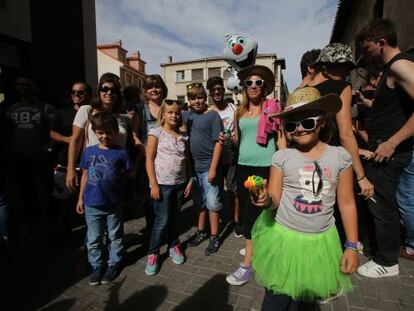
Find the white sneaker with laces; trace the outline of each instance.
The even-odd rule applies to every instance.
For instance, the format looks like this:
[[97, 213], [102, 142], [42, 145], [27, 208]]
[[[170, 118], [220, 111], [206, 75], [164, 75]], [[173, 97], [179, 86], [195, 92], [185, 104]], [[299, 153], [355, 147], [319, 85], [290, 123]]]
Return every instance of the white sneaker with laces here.
[[366, 263], [365, 264], [360, 266], [357, 271], [360, 275], [371, 278], [379, 278], [395, 276], [399, 274], [399, 266], [398, 264], [388, 267], [382, 266], [376, 263], [372, 260], [371, 260]]

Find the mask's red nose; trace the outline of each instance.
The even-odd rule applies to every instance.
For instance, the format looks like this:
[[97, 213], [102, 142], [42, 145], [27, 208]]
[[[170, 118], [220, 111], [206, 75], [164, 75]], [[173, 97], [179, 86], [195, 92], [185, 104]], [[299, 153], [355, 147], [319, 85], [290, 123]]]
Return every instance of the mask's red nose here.
[[232, 49], [233, 53], [236, 55], [238, 55], [242, 53], [243, 52], [243, 48], [242, 45], [238, 44], [235, 44]]

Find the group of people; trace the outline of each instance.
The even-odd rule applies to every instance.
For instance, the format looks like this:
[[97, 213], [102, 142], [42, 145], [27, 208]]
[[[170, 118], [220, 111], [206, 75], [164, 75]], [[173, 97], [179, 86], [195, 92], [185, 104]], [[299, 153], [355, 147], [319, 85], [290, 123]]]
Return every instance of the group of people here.
[[[160, 268], [160, 247], [167, 241], [169, 258], [177, 265], [185, 263], [185, 247], [194, 247], [206, 240], [205, 256], [218, 252], [221, 244], [220, 223], [224, 210], [231, 210], [235, 236], [246, 238], [242, 251], [243, 261], [226, 279], [229, 284], [240, 287], [254, 276], [267, 289], [261, 310], [299, 310], [311, 302], [329, 300], [353, 289], [348, 274], [356, 272], [371, 279], [399, 275], [398, 256], [414, 260], [413, 153], [414, 117], [414, 57], [399, 50], [395, 26], [389, 20], [375, 20], [360, 31], [356, 39], [367, 61], [381, 67], [381, 73], [374, 71], [364, 90], [353, 90], [346, 77], [356, 66], [350, 47], [337, 43], [304, 53], [301, 63], [303, 82], [289, 96], [286, 103], [267, 98], [275, 89], [275, 79], [271, 69], [257, 64], [241, 70], [237, 74], [243, 86], [243, 101], [237, 106], [226, 101], [224, 83], [222, 77], [210, 77], [206, 84], [192, 83], [187, 85], [188, 104], [185, 110], [179, 101], [166, 99], [168, 90], [160, 75], [147, 75], [143, 87], [144, 102], [140, 101], [139, 89], [132, 87], [121, 92], [120, 78], [110, 73], [101, 76], [94, 99], [90, 88], [85, 82], [74, 82], [71, 92], [72, 105], [58, 111], [36, 99], [32, 81], [23, 77], [16, 82], [21, 100], [9, 107], [5, 115], [10, 124], [9, 147], [12, 163], [27, 163], [24, 167], [12, 165], [16, 186], [21, 197], [22, 213], [17, 216], [24, 224], [36, 211], [33, 198], [47, 198], [46, 193], [40, 196], [35, 179], [43, 177], [42, 186], [49, 185], [50, 169], [47, 156], [48, 136], [60, 146], [54, 176], [62, 175], [60, 187], [56, 177], [54, 193], [62, 212], [73, 209], [86, 216], [87, 236], [85, 241], [92, 270], [89, 284], [94, 285], [109, 283], [119, 275], [124, 254], [123, 233], [123, 204], [127, 195], [124, 185], [127, 179], [134, 179], [145, 194], [143, 199], [148, 235], [148, 253], [145, 274], [156, 275]], [[184, 246], [180, 241], [180, 211], [183, 200], [190, 197], [198, 211], [197, 232]], [[262, 177], [262, 181], [253, 189], [245, 188], [245, 181], [252, 176]], [[7, 237], [6, 216], [1, 216], [0, 235]], [[400, 217], [405, 225], [406, 242], [400, 243]], [[359, 252], [369, 253], [370, 261], [359, 266]], [[103, 255], [107, 235], [108, 259]], [[207, 103], [208, 93], [213, 102]], [[362, 244], [358, 236], [365, 236]], [[2, 189], [0, 201], [5, 197]]]

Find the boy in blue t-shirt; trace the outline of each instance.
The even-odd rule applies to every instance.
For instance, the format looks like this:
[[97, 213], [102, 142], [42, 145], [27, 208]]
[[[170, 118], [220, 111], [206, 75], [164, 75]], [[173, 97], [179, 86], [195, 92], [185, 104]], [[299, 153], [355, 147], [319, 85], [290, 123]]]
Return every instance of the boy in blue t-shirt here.
[[[115, 145], [114, 138], [119, 132], [117, 117], [108, 112], [99, 112], [90, 117], [92, 128], [99, 140], [99, 144], [86, 148], [82, 156], [80, 166], [83, 170], [80, 188], [80, 193], [76, 209], [79, 214], [85, 213], [87, 228], [87, 241], [88, 259], [92, 267], [92, 271], [89, 283], [91, 285], [105, 284], [114, 280], [117, 276], [123, 253], [123, 228], [121, 203], [123, 199], [123, 174], [132, 167], [127, 151]], [[108, 247], [109, 255], [106, 272], [103, 276], [103, 249], [104, 245], [103, 240], [105, 230], [110, 242]]]
[[219, 142], [219, 135], [223, 128], [222, 122], [218, 113], [214, 111], [209, 111], [206, 101], [207, 97], [206, 91], [201, 83], [194, 83], [187, 86], [187, 94], [189, 101], [190, 110], [183, 113], [183, 118], [186, 124], [190, 140], [190, 149], [196, 175], [196, 184], [194, 188], [193, 195], [195, 203], [200, 209], [198, 221], [198, 230], [194, 237], [187, 245], [191, 247], [199, 245], [203, 240], [207, 239], [208, 235], [205, 230], [207, 215], [210, 222], [210, 241], [205, 251], [206, 256], [217, 252], [220, 245], [220, 239], [218, 234], [219, 228], [219, 211], [223, 208], [222, 199], [222, 182], [220, 171], [218, 167], [222, 149], [222, 145]]

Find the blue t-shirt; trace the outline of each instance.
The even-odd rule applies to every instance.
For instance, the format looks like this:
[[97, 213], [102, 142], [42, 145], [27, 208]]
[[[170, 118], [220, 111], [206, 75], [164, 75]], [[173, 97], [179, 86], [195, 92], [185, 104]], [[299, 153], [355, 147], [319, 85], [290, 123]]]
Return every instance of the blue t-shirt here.
[[127, 170], [130, 170], [132, 167], [130, 159], [126, 150], [118, 147], [110, 149], [102, 149], [96, 144], [85, 149], [81, 159], [80, 167], [88, 170], [88, 181], [85, 188], [84, 197], [84, 202], [85, 206], [97, 206], [121, 202], [123, 198], [123, 182], [122, 173]]
[[214, 151], [215, 144], [218, 140], [220, 132], [223, 131], [223, 125], [220, 117], [218, 113], [214, 111], [208, 111], [205, 113], [199, 114], [191, 110], [183, 112], [183, 119], [187, 126], [188, 133], [190, 140], [190, 149], [192, 158], [194, 162], [195, 171], [199, 173], [208, 171], [210, 167]]

